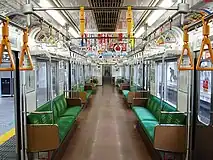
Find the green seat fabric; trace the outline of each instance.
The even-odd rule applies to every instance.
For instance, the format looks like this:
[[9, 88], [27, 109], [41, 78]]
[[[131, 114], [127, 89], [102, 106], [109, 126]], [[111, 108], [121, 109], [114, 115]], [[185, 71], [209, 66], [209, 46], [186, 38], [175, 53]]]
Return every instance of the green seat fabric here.
[[62, 117], [67, 116], [72, 116], [77, 117], [81, 110], [81, 107], [79, 106], [71, 106], [73, 107], [68, 107], [62, 116]]
[[93, 91], [91, 90], [86, 90], [87, 94], [86, 96], [87, 100], [88, 100], [88, 99], [92, 94]]
[[150, 95], [147, 106], [147, 108], [156, 118], [157, 119], [159, 120], [160, 119], [161, 109], [161, 104], [160, 99], [157, 98], [157, 97]]
[[42, 111], [50, 111], [51, 109], [51, 101], [50, 101], [46, 103], [37, 108], [36, 111], [39, 111], [37, 112]]
[[134, 106], [133, 108], [132, 108], [135, 113], [137, 116], [140, 122], [141, 121], [147, 120], [152, 121], [157, 121], [157, 119], [155, 117], [147, 108], [143, 107]]
[[57, 110], [55, 110], [57, 113], [57, 115], [59, 118], [62, 114], [63, 115], [67, 108], [67, 105], [66, 100], [63, 94], [57, 97], [53, 100], [54, 102], [54, 108]]
[[122, 92], [125, 98], [127, 99], [129, 91], [130, 90], [122, 90]]
[[169, 112], [173, 112], [177, 111], [177, 109], [171, 105], [165, 102], [163, 102], [163, 106], [162, 110], [165, 111]]
[[42, 114], [35, 113], [37, 114], [33, 113], [31, 113], [27, 116], [27, 120], [29, 124], [51, 124], [53, 123], [52, 118], [52, 114], [50, 113], [40, 113]]
[[186, 115], [185, 117], [184, 113], [175, 113], [169, 112], [171, 113], [162, 113], [160, 119], [160, 123], [163, 124], [178, 124], [182, 125], [186, 124]]
[[64, 141], [63, 140], [66, 136], [71, 128], [75, 120], [74, 117], [62, 117], [58, 120], [57, 124], [59, 129], [59, 133], [60, 141]]
[[156, 126], [160, 124], [159, 123], [158, 121], [145, 121], [147, 120], [141, 122], [141, 123], [144, 129], [144, 130], [152, 142], [154, 141], [154, 131]]

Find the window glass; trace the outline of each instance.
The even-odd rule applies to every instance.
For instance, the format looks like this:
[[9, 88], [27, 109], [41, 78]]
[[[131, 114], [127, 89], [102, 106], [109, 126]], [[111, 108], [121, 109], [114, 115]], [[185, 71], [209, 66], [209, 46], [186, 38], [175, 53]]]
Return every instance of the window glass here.
[[56, 97], [57, 95], [57, 83], [58, 85], [57, 80], [57, 63], [52, 63], [52, 83], [53, 93], [53, 97]]
[[[200, 71], [200, 95], [199, 118], [200, 121], [208, 125], [210, 122], [211, 103], [211, 73], [212, 75], [211, 71]], [[204, 51], [202, 60], [201, 65], [201, 67], [211, 67], [211, 62], [209, 58], [209, 53]]]
[[37, 79], [36, 83], [37, 81], [37, 88], [36, 92], [37, 96], [37, 106], [39, 106], [43, 104], [48, 101], [48, 95], [47, 78], [47, 63], [45, 62], [37, 62], [36, 75]]
[[64, 63], [65, 62], [61, 61], [59, 63], [59, 83], [58, 81], [59, 87], [59, 94], [62, 94], [64, 90], [65, 74], [66, 73], [64, 68], [65, 66], [64, 67]]
[[178, 104], [177, 103], [177, 76], [178, 72], [177, 67], [177, 62], [166, 62], [166, 80], [165, 84], [166, 87], [164, 99], [169, 102], [173, 104], [174, 105]]
[[162, 82], [162, 63], [157, 63], [157, 70], [156, 74], [158, 74], [156, 76], [157, 88], [156, 87], [157, 91], [157, 96], [160, 97], [161, 97]]
[[148, 74], [147, 70], [148, 72], [148, 65], [146, 64], [144, 68], [145, 68], [144, 71], [144, 89], [147, 90], [148, 89], [147, 86]]

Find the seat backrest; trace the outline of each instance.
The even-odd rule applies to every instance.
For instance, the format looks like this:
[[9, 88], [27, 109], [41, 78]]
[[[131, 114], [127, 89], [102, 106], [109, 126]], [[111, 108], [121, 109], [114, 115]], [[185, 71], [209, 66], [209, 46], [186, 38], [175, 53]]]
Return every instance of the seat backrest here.
[[168, 113], [162, 113], [160, 119], [160, 124], [176, 124], [185, 125], [186, 123], [186, 115], [184, 113], [178, 112], [180, 113], [176, 112], [172, 112]]
[[175, 112], [178, 110], [176, 108], [166, 102], [163, 102], [162, 107], [163, 105], [162, 110], [164, 111], [171, 112]]
[[160, 99], [152, 95], [150, 95], [148, 101], [147, 105], [147, 109], [157, 118], [155, 119], [160, 119], [161, 109], [161, 104]]
[[52, 120], [53, 116], [52, 118], [52, 113], [44, 113], [38, 114], [39, 111], [40, 112], [51, 111], [51, 101], [48, 101], [48, 102], [42, 105], [35, 110], [37, 113], [33, 113], [33, 112], [28, 115], [27, 118], [27, 123], [30, 124], [52, 124], [53, 121]]
[[61, 95], [60, 95], [55, 98], [54, 98], [53, 102], [54, 106], [53, 105], [54, 111], [53, 109], [54, 113], [54, 118], [55, 120], [59, 117], [65, 112], [67, 108], [67, 104], [64, 94], [63, 94]]
[[30, 113], [27, 117], [27, 123], [30, 124], [53, 124], [52, 117], [52, 113], [43, 113], [41, 112], [40, 114], [36, 113], [32, 113], [34, 112]]

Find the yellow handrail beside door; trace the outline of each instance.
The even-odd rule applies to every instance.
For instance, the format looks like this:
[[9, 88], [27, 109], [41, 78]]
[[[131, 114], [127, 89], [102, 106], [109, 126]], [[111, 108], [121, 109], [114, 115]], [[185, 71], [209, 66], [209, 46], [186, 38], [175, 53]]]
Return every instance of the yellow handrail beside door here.
[[[23, 37], [23, 44], [20, 57], [19, 64], [19, 70], [33, 70], [33, 64], [29, 49], [28, 42], [28, 30], [27, 28], [24, 32]], [[28, 57], [30, 65], [25, 67], [23, 66], [25, 54], [25, 52]]]
[[204, 50], [205, 45], [209, 46], [208, 47], [208, 50], [210, 54], [210, 59], [213, 64], [213, 51], [210, 38], [209, 39], [210, 27], [208, 23], [209, 23], [209, 20], [205, 20], [203, 16], [202, 20], [203, 26], [203, 37], [204, 35], [202, 42], [199, 56], [198, 57], [197, 66], [196, 64], [196, 69], [202, 71], [212, 71], [213, 69], [213, 67], [203, 67], [199, 66], [201, 65], [201, 62]]
[[7, 21], [3, 22], [2, 31], [2, 39], [0, 49], [0, 64], [2, 64], [2, 60], [5, 47], [7, 48], [7, 51], [10, 59], [11, 67], [4, 68], [0, 68], [0, 71], [11, 71], [15, 70], [15, 65], [13, 56], [10, 43], [8, 36], [9, 36], [9, 20], [7, 17]]
[[[183, 41], [184, 41], [182, 52], [178, 63], [178, 68], [180, 71], [183, 70], [193, 70], [194, 68], [193, 59], [189, 46], [188, 42], [189, 40], [188, 29], [187, 27], [188, 26], [184, 27]], [[184, 53], [186, 51], [187, 51], [187, 55], [189, 58], [189, 66], [181, 66], [181, 65], [183, 61]]]

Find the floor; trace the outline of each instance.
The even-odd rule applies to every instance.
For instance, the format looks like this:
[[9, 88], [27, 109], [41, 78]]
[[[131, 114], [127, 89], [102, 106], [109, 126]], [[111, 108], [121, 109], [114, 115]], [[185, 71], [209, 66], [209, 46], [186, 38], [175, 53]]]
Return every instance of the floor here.
[[72, 159], [81, 160], [149, 160], [151, 159], [144, 144], [142, 139], [137, 131], [134, 126], [136, 119], [132, 112], [126, 109], [124, 102], [121, 95], [117, 92], [115, 88], [109, 84], [107, 84], [102, 87], [99, 87], [96, 94], [92, 97], [89, 107], [84, 110], [80, 116], [80, 124], [73, 136], [62, 160], [68, 160]]
[[16, 150], [15, 136], [13, 136], [15, 131], [14, 129], [15, 125], [14, 114], [14, 97], [1, 97], [0, 100], [0, 160], [12, 160], [16, 159], [15, 148]]
[[15, 124], [14, 117], [14, 97], [0, 97], [0, 136], [4, 134], [6, 132], [7, 132], [13, 128], [14, 128]]

